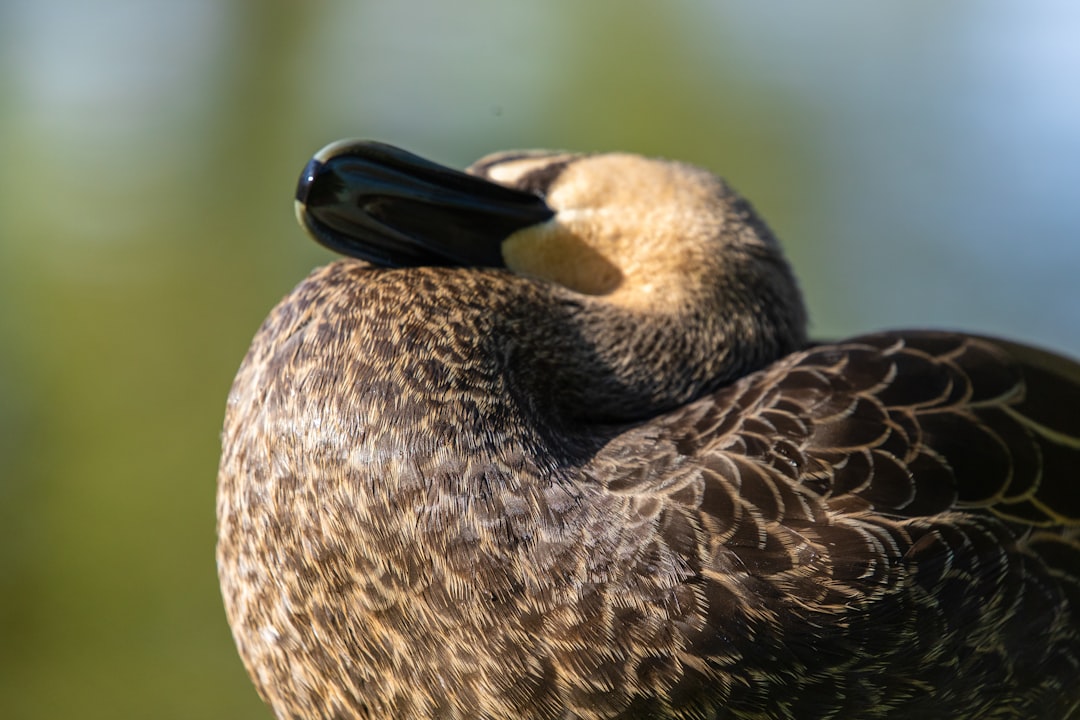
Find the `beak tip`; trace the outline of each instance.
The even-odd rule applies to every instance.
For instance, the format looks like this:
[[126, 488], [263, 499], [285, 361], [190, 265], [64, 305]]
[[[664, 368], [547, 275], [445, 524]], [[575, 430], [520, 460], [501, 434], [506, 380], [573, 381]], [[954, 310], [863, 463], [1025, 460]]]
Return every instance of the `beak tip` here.
[[295, 199], [298, 204], [306, 204], [312, 187], [315, 181], [319, 176], [324, 166], [323, 162], [316, 158], [312, 158], [304, 168], [298, 181], [295, 195]]

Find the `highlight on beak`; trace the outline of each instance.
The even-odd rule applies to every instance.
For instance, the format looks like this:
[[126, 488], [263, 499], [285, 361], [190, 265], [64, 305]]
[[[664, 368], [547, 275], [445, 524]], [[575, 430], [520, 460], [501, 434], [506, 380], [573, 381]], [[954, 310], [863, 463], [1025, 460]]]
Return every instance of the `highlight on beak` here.
[[318, 242], [332, 250], [383, 266], [453, 265], [505, 267], [501, 251], [502, 241], [516, 231], [548, 220], [555, 214], [538, 195], [509, 188], [438, 164], [389, 145], [372, 141], [344, 140], [326, 146], [305, 166], [296, 190], [296, 211], [299, 222]]

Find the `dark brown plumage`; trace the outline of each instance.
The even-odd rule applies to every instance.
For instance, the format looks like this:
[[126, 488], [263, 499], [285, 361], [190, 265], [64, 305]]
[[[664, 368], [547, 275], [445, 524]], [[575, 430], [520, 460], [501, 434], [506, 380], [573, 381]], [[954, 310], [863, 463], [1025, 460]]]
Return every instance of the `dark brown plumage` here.
[[229, 397], [220, 474], [218, 563], [226, 608], [241, 655], [259, 690], [279, 718], [1080, 718], [1080, 366], [1064, 358], [999, 340], [942, 332], [888, 332], [817, 346], [805, 342], [802, 300], [779, 247], [748, 205], [713, 176], [689, 166], [622, 155], [510, 153], [481, 160], [470, 172], [524, 193], [465, 177], [383, 145], [332, 145], [304, 172], [298, 197], [302, 220], [322, 242], [376, 263], [345, 259], [315, 271], [275, 309], [258, 332]]

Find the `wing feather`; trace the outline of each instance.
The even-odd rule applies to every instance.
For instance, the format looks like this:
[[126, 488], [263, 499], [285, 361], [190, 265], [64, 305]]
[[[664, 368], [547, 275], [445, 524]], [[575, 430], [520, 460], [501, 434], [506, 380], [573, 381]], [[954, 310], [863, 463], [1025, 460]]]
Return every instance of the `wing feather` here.
[[[622, 577], [648, 578], [626, 596], [644, 598], [623, 621], [625, 632], [656, 640], [637, 647], [640, 657], [630, 666], [641, 682], [667, 688], [665, 705], [693, 715], [693, 687], [708, 686], [717, 707], [758, 706], [776, 681], [769, 668], [783, 668], [790, 704], [778, 717], [819, 712], [816, 702], [887, 714], [882, 698], [904, 703], [914, 716], [944, 711], [989, 717], [995, 710], [985, 685], [1041, 688], [1043, 709], [1077, 701], [1070, 683], [1080, 662], [1080, 365], [1025, 347], [981, 337], [922, 331], [876, 334], [807, 349], [674, 412], [615, 434], [583, 473], [624, 510], [626, 542], [643, 546], [624, 555], [638, 564]], [[946, 671], [957, 678], [946, 706], [926, 692]], [[842, 697], [823, 690], [843, 686]]]

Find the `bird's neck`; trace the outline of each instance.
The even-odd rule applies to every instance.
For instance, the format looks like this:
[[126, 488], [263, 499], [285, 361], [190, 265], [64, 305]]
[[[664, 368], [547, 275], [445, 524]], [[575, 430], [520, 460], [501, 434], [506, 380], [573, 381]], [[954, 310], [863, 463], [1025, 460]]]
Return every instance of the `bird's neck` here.
[[428, 458], [455, 457], [549, 474], [553, 465], [571, 467], [587, 459], [603, 440], [605, 427], [640, 421], [689, 401], [794, 349], [776, 338], [786, 333], [752, 314], [761, 312], [726, 299], [730, 314], [721, 316], [701, 310], [668, 317], [603, 301], [503, 271], [430, 268], [384, 271], [348, 261], [334, 264], [313, 276], [311, 296], [302, 289], [294, 295], [292, 312], [300, 329], [297, 352], [309, 355], [303, 364], [309, 374], [297, 383], [318, 392], [297, 394], [293, 401], [309, 404], [290, 415], [319, 418], [310, 428], [373, 462], [394, 462], [411, 468]]

